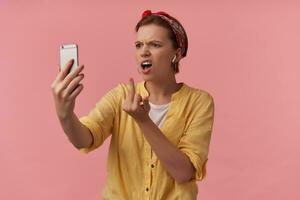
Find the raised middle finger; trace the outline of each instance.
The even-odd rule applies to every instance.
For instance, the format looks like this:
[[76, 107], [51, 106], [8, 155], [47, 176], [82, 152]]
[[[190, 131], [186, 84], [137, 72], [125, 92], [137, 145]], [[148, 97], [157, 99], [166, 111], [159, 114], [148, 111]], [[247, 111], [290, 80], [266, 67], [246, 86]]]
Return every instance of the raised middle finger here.
[[134, 80], [131, 78], [130, 77], [129, 84], [128, 99], [130, 102], [133, 102], [134, 98], [135, 92]]

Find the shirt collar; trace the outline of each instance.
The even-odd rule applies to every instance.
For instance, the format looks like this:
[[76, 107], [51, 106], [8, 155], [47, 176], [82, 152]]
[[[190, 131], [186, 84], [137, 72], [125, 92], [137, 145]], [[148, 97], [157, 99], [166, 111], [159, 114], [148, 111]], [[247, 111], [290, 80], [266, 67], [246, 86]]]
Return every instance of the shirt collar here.
[[[182, 82], [180, 82], [182, 85], [179, 90], [172, 94], [171, 101], [175, 100], [179, 98], [186, 92], [188, 88], [186, 84]], [[139, 92], [143, 99], [144, 98], [146, 97], [149, 96], [149, 93], [145, 86], [146, 81], [143, 81], [138, 84]]]

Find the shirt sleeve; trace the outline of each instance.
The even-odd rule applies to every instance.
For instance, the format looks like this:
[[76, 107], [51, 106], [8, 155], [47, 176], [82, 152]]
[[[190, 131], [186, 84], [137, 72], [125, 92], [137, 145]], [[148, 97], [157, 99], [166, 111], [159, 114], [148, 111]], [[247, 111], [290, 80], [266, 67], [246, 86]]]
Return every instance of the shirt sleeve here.
[[79, 149], [81, 153], [88, 153], [92, 151], [102, 145], [106, 138], [111, 134], [113, 127], [114, 120], [118, 112], [120, 104], [120, 99], [121, 89], [120, 84], [106, 94], [98, 101], [93, 109], [89, 113], [89, 114], [80, 118], [79, 121], [90, 130], [93, 140], [92, 144], [88, 147]]
[[199, 103], [197, 103], [198, 107], [193, 114], [194, 115], [191, 122], [189, 126], [185, 131], [182, 137], [179, 142], [179, 148], [182, 152], [186, 154], [192, 163], [196, 171], [193, 177], [194, 180], [199, 181], [203, 180], [206, 175], [206, 165], [208, 158], [208, 154], [211, 135], [213, 125], [214, 113], [214, 102], [212, 97], [207, 93], [203, 93], [200, 97]]

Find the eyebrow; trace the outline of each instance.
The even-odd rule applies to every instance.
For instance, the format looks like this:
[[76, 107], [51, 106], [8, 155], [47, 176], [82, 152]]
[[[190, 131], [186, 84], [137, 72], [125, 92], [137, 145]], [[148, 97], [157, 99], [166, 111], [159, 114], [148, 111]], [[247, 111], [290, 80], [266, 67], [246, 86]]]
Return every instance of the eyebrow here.
[[[159, 43], [163, 43], [163, 42], [156, 40], [152, 40], [146, 43], [150, 43], [157, 42]], [[136, 41], [135, 44], [139, 43], [143, 43], [140, 41]]]

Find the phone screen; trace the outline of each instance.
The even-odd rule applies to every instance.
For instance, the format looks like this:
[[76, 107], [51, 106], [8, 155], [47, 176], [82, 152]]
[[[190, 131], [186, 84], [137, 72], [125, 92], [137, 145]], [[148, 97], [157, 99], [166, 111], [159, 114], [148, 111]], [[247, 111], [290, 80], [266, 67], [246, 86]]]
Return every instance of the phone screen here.
[[78, 48], [76, 44], [65, 44], [60, 46], [60, 69], [62, 70], [71, 59], [75, 59], [74, 60], [73, 66], [72, 66], [70, 71], [69, 72], [73, 71], [79, 64], [78, 61]]

